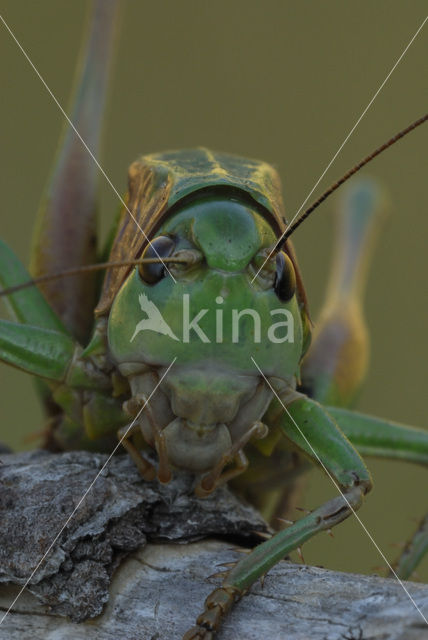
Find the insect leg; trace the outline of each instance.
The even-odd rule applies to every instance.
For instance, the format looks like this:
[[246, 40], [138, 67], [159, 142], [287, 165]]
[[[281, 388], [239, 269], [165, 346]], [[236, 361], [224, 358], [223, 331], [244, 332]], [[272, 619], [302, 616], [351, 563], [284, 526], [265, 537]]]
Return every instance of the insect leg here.
[[338, 227], [334, 259], [325, 303], [315, 328], [313, 343], [303, 361], [301, 372], [303, 391], [324, 404], [332, 404], [340, 406], [350, 406], [365, 376], [368, 360], [368, 336], [362, 307], [364, 291], [369, 262], [384, 208], [382, 195], [377, 187], [370, 180], [359, 180], [346, 190], [338, 214]]
[[11, 322], [4, 320], [0, 320], [0, 360], [31, 374], [54, 381], [63, 381], [73, 360], [76, 344], [72, 338], [61, 332], [25, 324]]
[[[22, 323], [42, 327], [56, 331], [66, 333], [66, 330], [58, 317], [49, 305], [46, 300], [37, 287], [32, 287], [4, 297], [11, 320]], [[29, 281], [31, 277], [26, 269], [12, 250], [0, 239], [0, 284], [2, 288], [7, 289], [16, 285]]]
[[[328, 412], [335, 418], [344, 433], [357, 448], [362, 455], [391, 459], [400, 459], [421, 464], [428, 466], [428, 431], [400, 424], [398, 423], [348, 410], [334, 407], [327, 407]], [[406, 545], [396, 565], [395, 570], [398, 576], [403, 579], [409, 578], [423, 557], [428, 551], [428, 515], [421, 520], [417, 530], [410, 541]]]
[[411, 538], [406, 544], [400, 556], [395, 564], [395, 573], [402, 579], [409, 579], [419, 563], [428, 551], [428, 513], [420, 522], [418, 528]]
[[221, 586], [209, 595], [205, 603], [205, 609], [197, 621], [197, 626], [187, 632], [183, 640], [207, 640], [213, 637], [226, 613], [241, 596], [250, 588], [252, 584], [289, 553], [320, 531], [330, 529], [341, 522], [362, 505], [363, 496], [370, 490], [372, 485], [369, 472], [358, 453], [342, 433], [331, 416], [316, 402], [300, 394], [294, 393], [285, 405], [287, 412], [276, 399], [264, 418], [271, 418], [278, 425], [288, 441], [316, 463], [321, 463], [330, 476], [341, 490], [342, 494], [330, 500], [284, 530], [278, 532], [270, 539], [264, 542], [243, 558], [231, 569]]
[[363, 456], [371, 456], [392, 459], [400, 459], [421, 464], [428, 465], [428, 432], [423, 429], [404, 425], [399, 423], [338, 407], [326, 407], [327, 412], [337, 421], [340, 428]]
[[[54, 169], [39, 210], [32, 246], [31, 271], [35, 276], [96, 262], [96, 195], [99, 171], [90, 153], [97, 157], [99, 152], [102, 118], [110, 66], [118, 4], [113, 0], [98, 0], [94, 5], [88, 36], [81, 53], [81, 60], [70, 117], [71, 121], [90, 151], [84, 145], [74, 129], [66, 122], [56, 158]], [[93, 311], [96, 301], [96, 276], [86, 273], [71, 278], [52, 281], [43, 285], [42, 289], [48, 301], [72, 334], [84, 344], [93, 323]]]

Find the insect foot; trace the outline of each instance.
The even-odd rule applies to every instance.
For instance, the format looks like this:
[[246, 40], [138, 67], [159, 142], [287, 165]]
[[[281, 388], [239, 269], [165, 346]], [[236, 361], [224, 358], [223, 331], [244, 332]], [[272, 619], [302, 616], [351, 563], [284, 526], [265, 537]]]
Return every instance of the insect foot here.
[[203, 612], [197, 619], [197, 625], [193, 627], [184, 634], [183, 640], [213, 640], [223, 618], [242, 595], [241, 591], [233, 587], [220, 587], [212, 592], [205, 600], [205, 607]]

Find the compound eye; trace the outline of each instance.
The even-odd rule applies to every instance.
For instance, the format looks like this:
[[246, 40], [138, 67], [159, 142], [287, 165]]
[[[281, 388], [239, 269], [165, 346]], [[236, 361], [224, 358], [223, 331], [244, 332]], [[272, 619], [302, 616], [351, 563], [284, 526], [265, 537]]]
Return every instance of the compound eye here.
[[[152, 241], [145, 249], [142, 256], [143, 259], [156, 259], [169, 257], [173, 252], [175, 248], [175, 242], [169, 236], [159, 236]], [[139, 274], [143, 281], [149, 284], [154, 284], [160, 281], [165, 275], [165, 268], [161, 261], [151, 263], [143, 263], [138, 265]]]
[[293, 265], [290, 259], [286, 253], [280, 250], [276, 257], [276, 271], [274, 283], [274, 290], [280, 300], [287, 303], [294, 295], [296, 288], [296, 278]]

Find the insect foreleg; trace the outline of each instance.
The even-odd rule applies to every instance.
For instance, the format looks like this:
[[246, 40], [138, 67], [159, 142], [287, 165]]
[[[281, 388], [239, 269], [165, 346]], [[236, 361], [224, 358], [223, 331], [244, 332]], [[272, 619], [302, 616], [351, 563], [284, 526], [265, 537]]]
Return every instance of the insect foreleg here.
[[247, 591], [251, 585], [291, 551], [300, 546], [307, 540], [320, 531], [330, 529], [341, 522], [360, 507], [364, 496], [371, 488], [372, 484], [370, 475], [361, 457], [342, 433], [331, 416], [316, 402], [296, 392], [291, 392], [283, 406], [278, 400], [273, 401], [264, 419], [267, 424], [278, 425], [289, 442], [316, 463], [321, 464], [340, 489], [343, 494], [330, 500], [286, 529], [277, 533], [269, 540], [261, 544], [236, 564], [227, 575], [220, 588], [214, 591], [205, 601], [205, 610], [197, 620], [197, 625], [184, 636], [185, 640], [211, 638], [220, 625], [225, 614], [237, 599]]

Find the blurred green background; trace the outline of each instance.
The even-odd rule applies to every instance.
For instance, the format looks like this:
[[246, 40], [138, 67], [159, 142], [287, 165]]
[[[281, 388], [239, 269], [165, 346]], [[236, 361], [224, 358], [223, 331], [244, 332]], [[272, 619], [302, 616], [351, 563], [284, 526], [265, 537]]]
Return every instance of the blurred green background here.
[[[162, 2], [127, 1], [123, 5], [115, 66], [112, 78], [101, 162], [117, 189], [125, 191], [128, 164], [142, 153], [200, 145], [266, 160], [276, 165], [282, 178], [288, 218], [292, 217], [420, 25], [426, 13], [426, 2], [379, 0], [375, 3], [252, 1], [235, 0]], [[367, 295], [367, 315], [372, 341], [371, 369], [358, 406], [362, 410], [414, 425], [426, 425], [427, 335], [426, 237], [428, 229], [426, 178], [428, 129], [426, 125], [379, 158], [365, 171], [385, 186], [390, 199], [389, 214], [375, 255]], [[1, 27], [0, 47], [1, 125], [1, 235], [26, 263], [33, 223], [63, 123], [62, 116], [9, 34]], [[2, 0], [2, 14], [62, 105], [68, 105], [76, 58], [89, 6], [86, 0]], [[426, 67], [428, 26], [424, 27], [314, 194], [313, 198], [363, 156], [425, 112], [428, 96]], [[376, 487], [359, 515], [386, 556], [392, 560], [398, 551], [390, 545], [405, 539], [428, 507], [428, 472], [407, 464], [370, 461]], [[356, 572], [370, 572], [383, 561], [355, 518], [351, 518], [335, 531], [334, 541], [324, 534], [304, 546], [305, 562]], [[43, 426], [42, 416], [29, 377], [1, 365], [0, 440], [19, 450], [29, 446], [22, 439]], [[331, 250], [334, 201], [329, 201], [294, 236], [314, 319], [322, 301]], [[335, 491], [317, 469], [310, 474], [305, 506], [313, 508]], [[100, 180], [101, 226], [105, 233], [119, 204], [106, 182]], [[428, 581], [427, 560], [417, 574]]]

